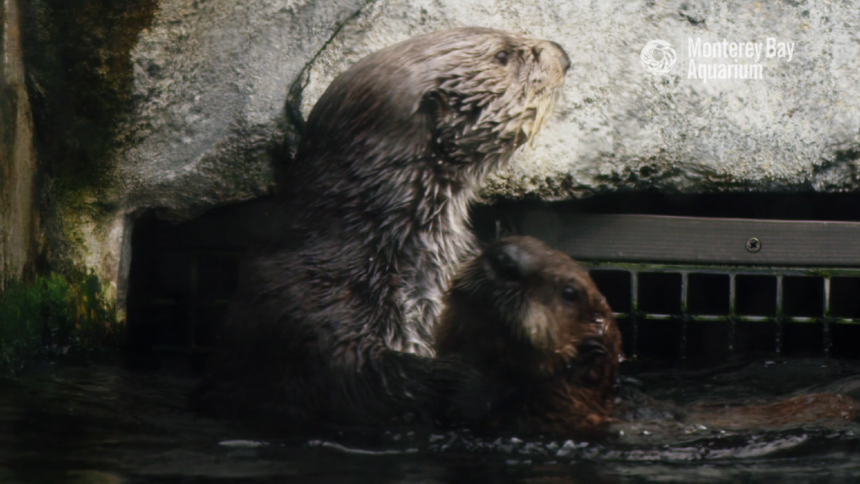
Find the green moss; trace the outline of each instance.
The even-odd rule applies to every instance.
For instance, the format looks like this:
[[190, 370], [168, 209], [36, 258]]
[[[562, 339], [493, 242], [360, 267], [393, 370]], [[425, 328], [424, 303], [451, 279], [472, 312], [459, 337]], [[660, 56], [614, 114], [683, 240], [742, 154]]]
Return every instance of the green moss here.
[[115, 315], [115, 308], [105, 298], [97, 276], [92, 271], [88, 274], [81, 272], [67, 278], [55, 273], [45, 277], [38, 277], [34, 283], [11, 282], [0, 297], [0, 369], [17, 369], [30, 362], [60, 355], [88, 353], [116, 345], [119, 327]]
[[134, 65], [131, 53], [137, 44], [140, 33], [152, 24], [160, 0], [29, 0], [20, 2], [22, 47], [30, 106], [33, 114], [34, 146], [37, 151], [40, 224], [45, 234], [43, 264], [38, 268], [42, 273], [50, 269], [67, 273], [73, 263], [81, 261], [85, 246], [78, 234], [82, 220], [99, 223], [113, 216], [122, 187], [118, 177], [116, 162], [118, 154], [135, 140], [118, 139], [123, 121], [134, 109]]
[[31, 0], [21, 3], [24, 59], [28, 75], [28, 91], [33, 105], [37, 144], [45, 173], [52, 179], [57, 195], [67, 202], [98, 193], [113, 182], [113, 168], [106, 157], [121, 117], [131, 109], [133, 66], [130, 53], [136, 44], [140, 32], [152, 24], [158, 0]]

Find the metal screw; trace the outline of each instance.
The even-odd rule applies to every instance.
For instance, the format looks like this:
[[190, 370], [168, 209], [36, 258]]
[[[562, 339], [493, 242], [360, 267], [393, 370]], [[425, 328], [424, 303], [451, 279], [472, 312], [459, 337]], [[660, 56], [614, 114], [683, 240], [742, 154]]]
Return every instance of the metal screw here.
[[746, 243], [746, 250], [751, 253], [756, 253], [760, 251], [762, 246], [760, 239], [754, 237], [749, 239]]

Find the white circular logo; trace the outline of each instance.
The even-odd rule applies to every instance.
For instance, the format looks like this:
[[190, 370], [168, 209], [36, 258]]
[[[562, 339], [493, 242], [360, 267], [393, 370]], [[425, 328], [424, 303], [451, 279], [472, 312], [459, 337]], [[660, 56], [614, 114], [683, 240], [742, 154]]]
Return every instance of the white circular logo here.
[[645, 70], [654, 75], [660, 75], [668, 73], [676, 61], [676, 54], [674, 50], [668, 42], [661, 40], [652, 40], [645, 45], [640, 54], [641, 63]]

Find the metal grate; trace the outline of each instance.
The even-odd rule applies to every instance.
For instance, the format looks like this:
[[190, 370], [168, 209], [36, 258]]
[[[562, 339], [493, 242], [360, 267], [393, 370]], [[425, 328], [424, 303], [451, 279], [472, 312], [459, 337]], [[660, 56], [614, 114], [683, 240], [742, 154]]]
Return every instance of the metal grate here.
[[154, 277], [158, 282], [158, 290], [153, 292], [148, 307], [142, 309], [157, 335], [152, 350], [161, 351], [205, 350], [213, 345], [217, 336], [217, 331], [228, 307], [237, 283], [240, 253], [233, 251], [201, 250], [168, 250], [158, 254], [154, 268]]
[[136, 223], [132, 241], [132, 257], [128, 303], [129, 349], [143, 351], [204, 353], [213, 345], [239, 279], [241, 259], [248, 247], [275, 239], [288, 218], [281, 207], [267, 199], [258, 200], [214, 210], [198, 218], [178, 224], [158, 219], [155, 213], [144, 214]]
[[515, 233], [536, 236], [566, 252], [586, 266], [615, 311], [624, 336], [626, 354], [634, 359], [719, 361], [738, 353], [772, 352], [790, 355], [860, 356], [860, 222], [795, 221], [662, 216], [652, 215], [568, 214], [538, 208], [506, 214]]
[[[768, 195], [750, 200], [748, 195], [668, 199], [642, 194], [616, 200], [596, 197], [571, 204], [534, 204], [478, 206], [473, 216], [477, 232], [486, 242], [505, 232], [536, 236], [572, 255], [586, 266], [615, 311], [624, 336], [625, 354], [641, 360], [717, 362], [735, 354], [769, 352], [860, 357], [860, 223], [576, 213], [593, 209], [623, 211], [652, 210], [679, 215], [702, 214], [730, 216], [810, 216], [824, 219], [860, 217], [847, 208], [860, 206], [860, 198], [825, 198]], [[249, 245], [273, 240], [290, 217], [266, 199], [217, 210], [176, 226], [148, 213], [135, 226], [128, 307], [131, 347], [169, 351], [194, 351], [210, 345], [225, 311], [240, 269], [239, 257]]]
[[[641, 355], [640, 341], [643, 331], [676, 338], [677, 348], [673, 351], [649, 352], [668, 358], [694, 358], [709, 355], [713, 358], [746, 351], [809, 352], [831, 355], [834, 349], [832, 325], [860, 325], [860, 270], [841, 268], [710, 266], [586, 262], [585, 266], [606, 296], [627, 335], [626, 352], [635, 359]], [[837, 342], [837, 354], [846, 355], [855, 352], [850, 338]], [[690, 347], [689, 343], [693, 332], [709, 340]], [[726, 351], [722, 353], [706, 347], [722, 340]], [[662, 322], [663, 328], [650, 327], [648, 322]], [[661, 344], [651, 338], [646, 341], [650, 345]], [[718, 325], [707, 323], [724, 323], [722, 335]], [[754, 329], [743, 325], [758, 325]]]

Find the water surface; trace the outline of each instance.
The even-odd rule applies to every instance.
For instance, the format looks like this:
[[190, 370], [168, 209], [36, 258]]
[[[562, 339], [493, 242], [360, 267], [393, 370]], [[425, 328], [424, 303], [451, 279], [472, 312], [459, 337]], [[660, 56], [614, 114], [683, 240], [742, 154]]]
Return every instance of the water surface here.
[[415, 428], [358, 431], [329, 429], [310, 435], [295, 435], [272, 439], [238, 424], [212, 421], [186, 411], [186, 397], [197, 380], [191, 371], [179, 365], [154, 372], [132, 372], [117, 364], [51, 365], [31, 370], [17, 377], [0, 379], [0, 482], [140, 483], [221, 482], [511, 482], [544, 483], [749, 482], [810, 483], [860, 482], [860, 424], [832, 420], [767, 428], [740, 425], [714, 425], [690, 410], [706, 404], [719, 406], [727, 402], [764, 403], [807, 392], [838, 391], [860, 398], [860, 363], [820, 359], [775, 359], [738, 363], [710, 371], [668, 370], [645, 372], [626, 369], [642, 381], [648, 403], [631, 404], [633, 420], [616, 424], [617, 439], [597, 444], [557, 436], [479, 435], [466, 431], [444, 432]]

